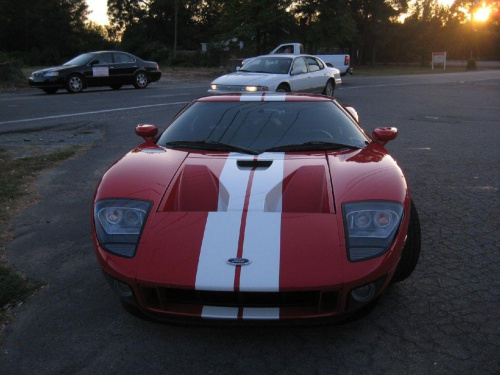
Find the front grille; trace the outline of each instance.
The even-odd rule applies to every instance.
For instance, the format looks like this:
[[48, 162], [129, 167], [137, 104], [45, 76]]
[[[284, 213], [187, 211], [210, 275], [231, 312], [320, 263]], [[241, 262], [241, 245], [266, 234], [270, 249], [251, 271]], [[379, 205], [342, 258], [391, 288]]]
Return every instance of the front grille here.
[[140, 289], [144, 300], [148, 307], [154, 309], [167, 311], [174, 305], [235, 307], [243, 307], [266, 308], [273, 307], [306, 308], [313, 308], [320, 312], [328, 312], [337, 310], [339, 295], [338, 291], [323, 291], [319, 290], [311, 291], [277, 292], [230, 292], [193, 290], [166, 288], [160, 288], [141, 286]]

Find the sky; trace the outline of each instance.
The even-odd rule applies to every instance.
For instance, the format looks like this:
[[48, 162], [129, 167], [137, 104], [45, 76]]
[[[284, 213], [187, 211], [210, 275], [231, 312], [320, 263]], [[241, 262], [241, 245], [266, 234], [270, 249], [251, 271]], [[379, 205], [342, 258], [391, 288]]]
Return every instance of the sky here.
[[101, 25], [105, 25], [109, 23], [107, 16], [107, 0], [85, 0], [88, 5], [88, 10], [93, 12], [88, 15], [89, 20]]

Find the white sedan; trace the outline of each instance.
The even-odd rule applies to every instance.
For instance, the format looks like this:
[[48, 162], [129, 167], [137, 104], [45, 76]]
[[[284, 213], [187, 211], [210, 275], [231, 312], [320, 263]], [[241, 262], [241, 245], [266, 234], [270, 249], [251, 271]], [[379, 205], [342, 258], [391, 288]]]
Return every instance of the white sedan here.
[[329, 66], [320, 59], [309, 55], [301, 55], [281, 54], [279, 55], [265, 55], [254, 58], [236, 72], [219, 77], [212, 82], [208, 94], [218, 94], [239, 92], [243, 93], [262, 92], [290, 92], [323, 94], [333, 98], [335, 89], [341, 85], [340, 70]]

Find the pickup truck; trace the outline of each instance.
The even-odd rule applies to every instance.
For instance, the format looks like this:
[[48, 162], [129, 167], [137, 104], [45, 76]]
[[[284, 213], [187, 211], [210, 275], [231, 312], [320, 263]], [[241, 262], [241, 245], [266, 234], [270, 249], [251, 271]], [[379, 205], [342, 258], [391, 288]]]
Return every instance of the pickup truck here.
[[[353, 74], [353, 70], [350, 66], [350, 56], [347, 54], [332, 54], [330, 55], [315, 55], [325, 62], [327, 64], [331, 65], [340, 71], [341, 76], [348, 74]], [[286, 43], [280, 45], [271, 51], [269, 54], [304, 54], [304, 48], [302, 44], [298, 43]], [[252, 58], [250, 58], [243, 60], [242, 64], [244, 64]]]

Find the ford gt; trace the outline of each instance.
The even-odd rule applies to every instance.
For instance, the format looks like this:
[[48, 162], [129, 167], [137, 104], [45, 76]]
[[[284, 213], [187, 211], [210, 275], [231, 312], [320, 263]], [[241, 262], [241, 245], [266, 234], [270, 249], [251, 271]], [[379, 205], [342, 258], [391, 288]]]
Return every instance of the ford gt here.
[[153, 319], [243, 323], [274, 322], [340, 321], [372, 309], [388, 284], [408, 279], [416, 266], [420, 251], [420, 223], [403, 172], [383, 146], [397, 136], [397, 128], [377, 128], [369, 135], [360, 125], [357, 112], [326, 96], [280, 93], [276, 94], [239, 94], [208, 96], [193, 101], [180, 111], [161, 134], [155, 125], [139, 124], [135, 132], [145, 141], [120, 159], [105, 173], [97, 187], [93, 201], [92, 232], [97, 259], [110, 285], [128, 311]]

